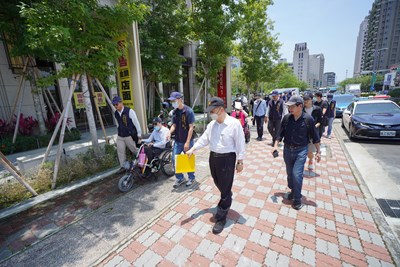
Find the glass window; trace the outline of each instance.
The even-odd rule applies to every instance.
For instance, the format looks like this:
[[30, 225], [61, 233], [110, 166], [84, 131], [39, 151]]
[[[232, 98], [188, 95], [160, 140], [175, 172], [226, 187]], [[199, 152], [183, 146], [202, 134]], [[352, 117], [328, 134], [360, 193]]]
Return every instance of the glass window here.
[[360, 115], [361, 114], [400, 114], [400, 108], [398, 107], [394, 104], [390, 102], [386, 103], [379, 103], [361, 104], [357, 105], [354, 114]]

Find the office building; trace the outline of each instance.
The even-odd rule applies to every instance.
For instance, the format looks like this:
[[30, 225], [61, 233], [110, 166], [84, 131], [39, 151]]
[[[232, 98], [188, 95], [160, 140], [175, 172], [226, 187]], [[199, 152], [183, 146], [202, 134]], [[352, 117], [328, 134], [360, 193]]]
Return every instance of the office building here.
[[322, 54], [316, 54], [314, 55], [310, 55], [309, 58], [308, 82], [310, 88], [314, 88], [316, 89], [322, 86], [323, 77], [324, 69], [324, 62], [325, 64], [324, 55]]
[[364, 64], [364, 57], [366, 46], [367, 35], [368, 25], [368, 17], [366, 17], [362, 22], [360, 25], [357, 40], [355, 56], [354, 68], [353, 73], [353, 77], [356, 77], [360, 75], [362, 69], [361, 68]]
[[335, 86], [336, 82], [335, 80], [336, 78], [336, 74], [333, 72], [326, 72], [325, 74], [324, 72], [323, 78], [322, 87], [326, 87]]
[[308, 71], [309, 65], [308, 67], [309, 61], [309, 51], [307, 47], [307, 43], [303, 42], [305, 43], [301, 43], [295, 44], [295, 49], [293, 53], [293, 70], [294, 74], [298, 79], [303, 81], [308, 82]]

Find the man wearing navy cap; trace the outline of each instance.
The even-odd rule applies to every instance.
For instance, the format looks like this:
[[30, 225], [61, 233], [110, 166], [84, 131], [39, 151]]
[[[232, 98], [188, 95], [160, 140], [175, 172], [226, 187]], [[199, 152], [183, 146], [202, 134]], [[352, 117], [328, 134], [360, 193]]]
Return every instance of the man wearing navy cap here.
[[[168, 141], [172, 133], [175, 133], [175, 139], [173, 151], [173, 162], [175, 159], [175, 155], [177, 155], [187, 151], [193, 146], [193, 136], [195, 117], [193, 110], [188, 106], [184, 104], [183, 99], [183, 95], [179, 92], [172, 92], [169, 99], [167, 100], [171, 101], [173, 108], [174, 108], [172, 122], [173, 124], [170, 129], [168, 137]], [[174, 188], [178, 187], [186, 181], [183, 174], [181, 173], [176, 175], [176, 180], [173, 186]], [[188, 181], [186, 182], [186, 186], [191, 186], [195, 180], [195, 176], [193, 172], [189, 172], [188, 175]]]
[[187, 153], [190, 156], [196, 150], [209, 145], [210, 149], [209, 164], [211, 174], [215, 184], [220, 192], [220, 200], [217, 206], [217, 211], [214, 217], [216, 222], [212, 230], [214, 234], [218, 234], [222, 232], [226, 223], [227, 215], [232, 203], [232, 188], [235, 171], [239, 173], [243, 170], [243, 162], [245, 150], [245, 137], [241, 123], [236, 119], [226, 114], [224, 107], [224, 102], [220, 97], [212, 97], [207, 112], [210, 112], [212, 120], [207, 126], [206, 130], [194, 145]]
[[117, 145], [117, 153], [121, 168], [118, 172], [118, 174], [122, 173], [126, 170], [123, 167], [126, 160], [126, 148], [127, 146], [132, 153], [136, 153], [137, 150], [136, 145], [138, 143], [141, 136], [141, 128], [135, 112], [134, 110], [124, 106], [121, 97], [115, 96], [112, 101], [112, 103], [116, 110], [114, 114], [118, 125], [118, 136], [116, 141]]
[[308, 153], [308, 145], [311, 141], [315, 145], [316, 151], [315, 159], [318, 163], [320, 160], [320, 138], [313, 117], [303, 111], [304, 105], [303, 99], [299, 96], [292, 96], [286, 104], [289, 108], [289, 113], [283, 117], [280, 132], [275, 141], [273, 152], [277, 153], [279, 142], [283, 140], [284, 144], [284, 149], [283, 156], [286, 167], [288, 187], [292, 190], [287, 196], [287, 199], [293, 201], [292, 206], [294, 209], [299, 210], [303, 207], [301, 190], [302, 192], [304, 166], [306, 162]]

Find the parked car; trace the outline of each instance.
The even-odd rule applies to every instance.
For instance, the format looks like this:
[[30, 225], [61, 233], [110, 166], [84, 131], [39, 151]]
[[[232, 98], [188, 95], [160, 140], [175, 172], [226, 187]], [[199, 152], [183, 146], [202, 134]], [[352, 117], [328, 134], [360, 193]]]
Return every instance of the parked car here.
[[343, 113], [342, 122], [342, 127], [348, 131], [350, 139], [360, 138], [361, 139], [377, 139], [396, 140], [400, 140], [400, 106], [389, 100], [366, 100], [364, 101], [357, 101], [350, 104]]
[[334, 94], [333, 97], [334, 100], [336, 100], [336, 117], [342, 117], [343, 111], [347, 108], [349, 104], [353, 102], [355, 97], [351, 94]]

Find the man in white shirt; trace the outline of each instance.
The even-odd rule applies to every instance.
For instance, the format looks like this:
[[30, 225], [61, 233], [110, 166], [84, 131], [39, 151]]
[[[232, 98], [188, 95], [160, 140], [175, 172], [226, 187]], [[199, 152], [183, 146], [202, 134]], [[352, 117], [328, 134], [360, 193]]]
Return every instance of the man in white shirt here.
[[118, 126], [118, 136], [116, 141], [117, 145], [117, 153], [121, 168], [117, 173], [120, 174], [126, 171], [123, 167], [126, 160], [126, 148], [127, 146], [132, 153], [136, 153], [137, 150], [136, 145], [138, 143], [141, 136], [141, 128], [135, 112], [134, 110], [124, 106], [121, 97], [115, 96], [112, 101], [112, 103], [116, 109], [114, 115], [116, 119]]
[[[163, 126], [162, 123], [162, 119], [158, 117], [157, 117], [153, 119], [153, 121], [154, 129], [148, 139], [143, 139], [142, 142], [148, 144], [145, 148], [145, 152], [149, 163], [156, 157], [158, 157], [162, 152], [168, 142], [167, 137], [169, 133], [169, 129]], [[146, 174], [148, 174], [150, 170], [149, 168], [146, 168]]]
[[215, 183], [221, 194], [221, 198], [218, 204], [215, 216], [216, 223], [213, 228], [213, 233], [217, 234], [221, 233], [226, 223], [227, 214], [232, 203], [232, 188], [235, 171], [240, 172], [243, 170], [243, 161], [245, 150], [245, 139], [243, 129], [241, 123], [236, 119], [228, 115], [225, 111], [224, 106], [224, 102], [220, 97], [212, 97], [207, 110], [213, 120], [209, 123], [206, 130], [190, 150], [186, 152], [190, 157], [195, 150], [209, 145], [210, 149], [209, 163], [211, 174]]

